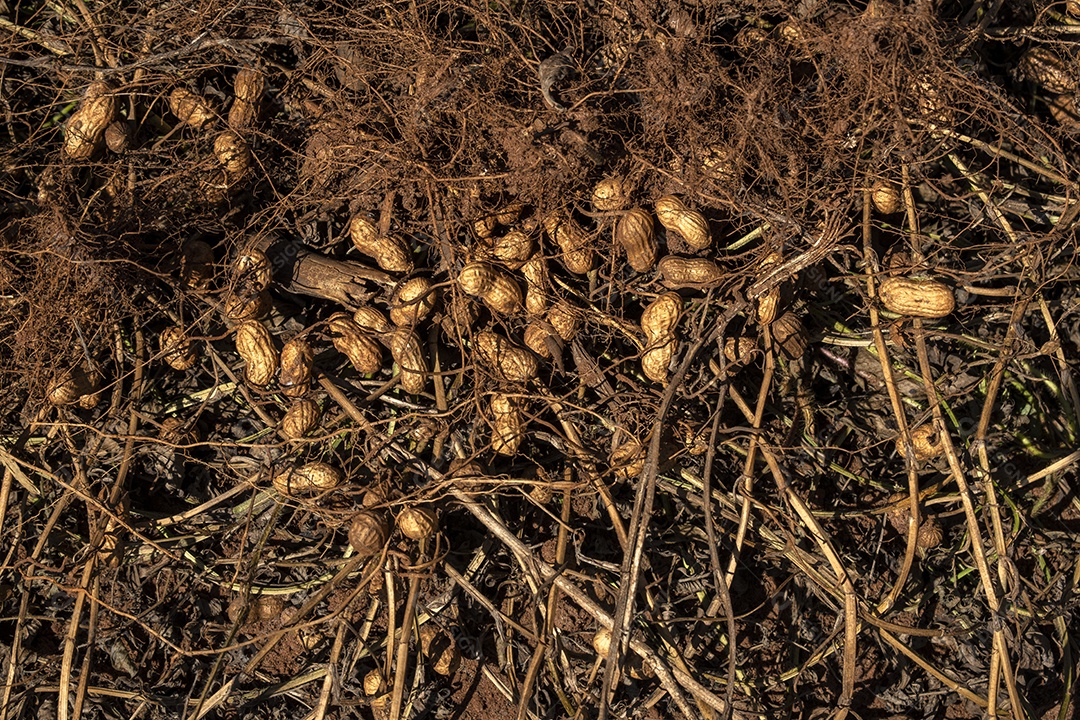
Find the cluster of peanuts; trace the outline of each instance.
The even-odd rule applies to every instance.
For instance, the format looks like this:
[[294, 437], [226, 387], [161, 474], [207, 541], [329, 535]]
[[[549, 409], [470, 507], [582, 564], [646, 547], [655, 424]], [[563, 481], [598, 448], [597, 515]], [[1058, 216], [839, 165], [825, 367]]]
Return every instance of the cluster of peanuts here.
[[[249, 177], [255, 161], [250, 145], [244, 136], [258, 121], [266, 88], [265, 74], [255, 68], [241, 68], [236, 74], [233, 85], [234, 99], [227, 115], [228, 128], [214, 136], [213, 151], [216, 169], [203, 179], [203, 192], [208, 201], [215, 203], [223, 201]], [[97, 81], [88, 87], [79, 106], [66, 123], [63, 146], [65, 156], [74, 160], [90, 160], [105, 147], [114, 153], [121, 154], [129, 150], [133, 142], [132, 125], [121, 117], [118, 91], [106, 81]], [[197, 133], [209, 132], [218, 122], [219, 114], [206, 98], [184, 87], [177, 87], [169, 95], [168, 106], [179, 127], [186, 127]]]

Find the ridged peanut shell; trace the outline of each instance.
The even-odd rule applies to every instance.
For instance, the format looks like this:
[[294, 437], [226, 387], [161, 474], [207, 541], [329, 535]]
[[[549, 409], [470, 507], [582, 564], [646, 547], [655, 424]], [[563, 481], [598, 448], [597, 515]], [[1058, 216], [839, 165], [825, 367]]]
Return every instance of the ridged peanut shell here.
[[518, 267], [532, 256], [535, 248], [532, 237], [524, 231], [515, 229], [510, 231], [505, 235], [494, 240], [492, 246], [492, 252], [495, 258], [505, 263], [510, 267], [514, 268]]
[[523, 340], [526, 347], [539, 356], [549, 360], [553, 357], [551, 345], [557, 345], [559, 341], [547, 322], [535, 321], [528, 324], [523, 331]]
[[[935, 428], [934, 423], [928, 423], [911, 430], [911, 438], [916, 460], [925, 461], [941, 456], [944, 452], [944, 445], [943, 440]], [[898, 450], [903, 457], [904, 450], [902, 438], [897, 438]]]
[[298, 496], [323, 493], [338, 487], [344, 482], [344, 475], [339, 469], [323, 461], [313, 461], [274, 476], [272, 485], [282, 494], [288, 496]]
[[392, 329], [385, 315], [379, 310], [373, 307], [367, 306], [361, 306], [354, 313], [353, 318], [354, 322], [364, 330], [370, 332], [380, 335], [388, 332]]
[[636, 272], [648, 272], [656, 264], [659, 248], [655, 235], [653, 219], [650, 213], [642, 208], [634, 208], [621, 216], [616, 226], [615, 237], [627, 254], [628, 262]]
[[257, 103], [265, 92], [266, 82], [266, 75], [255, 68], [241, 68], [234, 77], [233, 93], [236, 98], [253, 103]]
[[213, 151], [218, 161], [224, 168], [228, 177], [231, 182], [241, 179], [251, 170], [253, 163], [253, 157], [249, 144], [237, 134], [231, 131], [225, 131], [218, 135], [214, 142]]
[[258, 293], [268, 288], [273, 280], [273, 267], [271, 262], [262, 250], [252, 248], [239, 254], [233, 264], [232, 271], [238, 292], [249, 295]]
[[193, 367], [197, 359], [197, 347], [182, 327], [174, 326], [163, 330], [160, 337], [160, 343], [163, 361], [173, 369], [179, 371], [185, 371]]
[[402, 388], [408, 393], [416, 395], [422, 393], [427, 383], [428, 367], [421, 348], [419, 340], [415, 333], [407, 329], [397, 329], [390, 334], [387, 341], [392, 355], [399, 368]]
[[891, 277], [882, 281], [879, 290], [880, 299], [887, 310], [905, 316], [934, 319], [946, 317], [955, 310], [955, 299], [952, 289], [938, 281], [912, 279], [900, 277]]
[[[779, 316], [783, 300], [783, 291], [780, 285], [776, 285], [757, 299], [757, 315], [758, 323], [763, 326], [771, 324]], [[757, 274], [758, 278], [766, 277], [771, 267], [781, 262], [783, 256], [778, 252], [774, 251], [769, 253], [762, 259]]]
[[306, 398], [301, 398], [294, 401], [283, 417], [280, 427], [283, 434], [290, 439], [299, 439], [308, 434], [315, 426], [319, 418], [319, 407], [313, 400]]
[[456, 641], [447, 633], [442, 631], [430, 624], [425, 624], [419, 631], [421, 645], [424, 654], [428, 657], [432, 669], [436, 674], [446, 677], [452, 676], [456, 671], [460, 663], [460, 654]]
[[658, 199], [655, 204], [655, 208], [658, 220], [668, 230], [676, 233], [682, 237], [691, 248], [701, 251], [711, 246], [711, 236], [707, 221], [702, 214], [687, 207], [679, 197], [672, 195], [667, 195]]
[[115, 120], [106, 127], [104, 134], [105, 145], [113, 152], [119, 154], [125, 153], [130, 149], [132, 137], [131, 126], [126, 122], [122, 120]]
[[672, 289], [693, 288], [698, 289], [707, 287], [716, 283], [723, 279], [724, 271], [717, 263], [707, 258], [688, 258], [672, 255], [668, 255], [660, 260], [658, 267], [661, 277], [661, 283], [667, 288]]
[[76, 160], [85, 160], [90, 158], [101, 145], [102, 140], [107, 129], [117, 116], [117, 104], [110, 88], [105, 83], [94, 83], [89, 87], [82, 103], [69, 119], [65, 128], [63, 149], [66, 156]]
[[516, 400], [502, 393], [496, 393], [491, 398], [489, 407], [491, 418], [492, 437], [491, 441], [493, 450], [496, 454], [511, 457], [517, 454], [523, 437], [524, 423], [520, 406]]
[[743, 336], [726, 338], [724, 346], [724, 355], [730, 365], [739, 365], [748, 363], [752, 357], [757, 347], [757, 342], [755, 338]]
[[523, 264], [520, 269], [527, 282], [527, 286], [524, 303], [527, 314], [531, 316], [543, 314], [547, 309], [550, 302], [548, 292], [550, 283], [547, 265], [544, 256], [538, 253]]
[[891, 215], [900, 212], [903, 208], [903, 200], [899, 186], [892, 182], [887, 180], [879, 180], [871, 187], [871, 200], [874, 207], [879, 213], [886, 215]]
[[52, 405], [67, 405], [79, 402], [81, 398], [92, 395], [96, 388], [96, 384], [90, 376], [81, 368], [75, 368], [57, 373], [47, 386], [46, 393], [46, 398]]
[[518, 201], [514, 201], [508, 203], [497, 210], [494, 216], [497, 223], [504, 226], [510, 226], [517, 222], [522, 216], [526, 208], [525, 203]]
[[298, 397], [306, 393], [310, 386], [312, 375], [314, 356], [313, 350], [305, 338], [293, 338], [284, 345], [280, 354], [280, 374], [279, 385], [283, 394], [290, 397]]
[[536, 377], [539, 369], [537, 361], [529, 351], [516, 345], [502, 336], [483, 330], [474, 336], [474, 347], [481, 361], [507, 382], [524, 383]]
[[1047, 91], [1054, 94], [1062, 94], [1072, 92], [1076, 89], [1076, 79], [1060, 56], [1051, 49], [1039, 46], [1030, 49], [1024, 53], [1019, 62], [1019, 67], [1026, 77]]
[[214, 256], [212, 248], [208, 243], [198, 240], [189, 240], [182, 246], [181, 271], [181, 280], [186, 287], [197, 291], [207, 289], [214, 275]]
[[586, 274], [592, 269], [595, 258], [595, 252], [588, 246], [589, 238], [584, 229], [575, 221], [571, 218], [559, 215], [551, 215], [545, 219], [544, 226], [547, 233], [561, 250], [560, 261], [570, 273], [582, 275]]
[[211, 106], [200, 96], [184, 88], [175, 88], [169, 96], [169, 106], [172, 113], [179, 119], [181, 123], [186, 124], [196, 131], [200, 131], [214, 122], [216, 116]]
[[771, 326], [771, 332], [776, 343], [787, 357], [791, 359], [797, 359], [803, 355], [809, 344], [809, 335], [801, 319], [794, 312], [787, 312], [774, 320]]
[[628, 195], [626, 184], [621, 178], [615, 177], [601, 179], [594, 187], [591, 198], [593, 206], [597, 211], [606, 212], [621, 210], [627, 205]]
[[376, 373], [382, 368], [382, 352], [378, 344], [371, 338], [367, 336], [365, 332], [353, 318], [344, 313], [336, 313], [327, 319], [327, 326], [331, 334], [331, 339], [336, 349], [347, 357], [357, 371], [364, 374]]
[[348, 532], [349, 542], [358, 557], [370, 557], [381, 553], [389, 538], [390, 532], [390, 527], [384, 515], [377, 511], [366, 510], [358, 513], [352, 517]]
[[641, 359], [643, 373], [652, 381], [662, 383], [667, 379], [668, 369], [678, 345], [677, 325], [682, 311], [682, 299], [675, 293], [666, 293], [653, 301], [642, 313], [641, 325], [647, 339], [646, 346]]
[[417, 541], [423, 540], [434, 534], [438, 527], [438, 517], [435, 511], [430, 508], [421, 506], [411, 506], [403, 509], [396, 519], [397, 528], [404, 536]]
[[235, 342], [237, 351], [245, 363], [245, 378], [252, 385], [262, 388], [271, 382], [278, 369], [278, 353], [273, 344], [272, 338], [266, 327], [256, 320], [249, 320], [237, 325], [235, 332]]
[[477, 260], [463, 267], [458, 276], [459, 287], [468, 294], [481, 298], [492, 311], [502, 315], [514, 314], [522, 307], [522, 297], [520, 288], [509, 274], [494, 266]]
[[227, 119], [228, 126], [234, 130], [241, 131], [251, 128], [258, 121], [259, 109], [257, 104], [243, 99], [237, 98], [230, 107]]
[[391, 298], [389, 313], [391, 322], [400, 327], [414, 327], [422, 322], [433, 310], [436, 298], [436, 291], [432, 289], [431, 281], [424, 277], [414, 277], [398, 285]]
[[355, 247], [362, 253], [375, 259], [379, 267], [385, 271], [395, 273], [407, 273], [412, 271], [413, 266], [412, 258], [404, 241], [398, 237], [390, 236], [383, 237], [379, 235], [378, 229], [368, 217], [359, 213], [350, 220], [350, 237]]
[[265, 290], [253, 296], [236, 293], [231, 294], [226, 300], [224, 312], [229, 320], [236, 322], [259, 319], [265, 316], [269, 311], [272, 305], [272, 299], [268, 291]]
[[617, 447], [611, 454], [610, 463], [617, 478], [621, 480], [629, 480], [639, 477], [643, 470], [646, 457], [645, 447], [636, 438], [631, 438]]
[[563, 341], [569, 342], [575, 338], [580, 330], [581, 324], [578, 312], [568, 304], [560, 302], [553, 305], [545, 316], [547, 321]]

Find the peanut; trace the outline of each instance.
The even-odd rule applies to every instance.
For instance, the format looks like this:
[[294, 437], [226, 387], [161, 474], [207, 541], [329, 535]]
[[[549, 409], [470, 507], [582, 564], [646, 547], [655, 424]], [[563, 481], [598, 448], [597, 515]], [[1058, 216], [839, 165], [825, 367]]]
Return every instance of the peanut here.
[[584, 229], [573, 219], [561, 214], [553, 214], [544, 219], [544, 229], [561, 250], [561, 260], [565, 268], [571, 273], [581, 275], [586, 274], [592, 269], [595, 258], [595, 253], [588, 245], [589, 239]]
[[370, 332], [377, 334], [383, 334], [390, 331], [391, 327], [383, 313], [377, 309], [369, 306], [362, 306], [356, 310], [353, 316], [354, 322], [364, 330]]
[[615, 236], [626, 252], [629, 263], [636, 272], [646, 272], [652, 269], [656, 262], [659, 248], [655, 235], [652, 215], [642, 208], [635, 208], [622, 215], [616, 226]]
[[164, 362], [172, 368], [179, 371], [185, 371], [193, 367], [197, 359], [197, 347], [182, 327], [174, 326], [165, 329], [160, 335], [160, 343]]
[[1024, 53], [1019, 62], [1019, 68], [1026, 77], [1047, 91], [1054, 94], [1063, 94], [1073, 92], [1076, 88], [1076, 80], [1063, 61], [1055, 52], [1045, 47], [1033, 47]]
[[304, 338], [294, 338], [283, 346], [280, 357], [280, 376], [279, 385], [283, 394], [289, 397], [298, 397], [304, 395], [310, 387], [313, 366], [314, 354], [310, 345]]
[[502, 315], [512, 314], [521, 308], [522, 302], [521, 289], [509, 274], [492, 265], [478, 261], [467, 264], [459, 273], [458, 282], [463, 291], [470, 295], [480, 297], [492, 311]]
[[667, 293], [657, 298], [645, 308], [641, 320], [641, 327], [646, 336], [646, 345], [641, 361], [644, 374], [652, 381], [662, 383], [666, 380], [669, 366], [678, 344], [677, 326], [681, 315], [682, 299], [677, 293]]
[[946, 317], [955, 310], [955, 300], [953, 292], [948, 286], [936, 281], [896, 277], [884, 279], [879, 288], [879, 295], [884, 306], [888, 310], [900, 315], [934, 319]]
[[405, 327], [414, 327], [422, 322], [433, 310], [436, 298], [436, 291], [432, 289], [432, 283], [425, 277], [414, 277], [398, 285], [391, 298], [389, 314], [391, 322], [398, 326]]
[[175, 88], [169, 96], [169, 106], [172, 113], [179, 119], [182, 124], [186, 124], [196, 131], [200, 131], [214, 122], [216, 115], [214, 111], [202, 97], [184, 88]]
[[724, 349], [724, 355], [730, 365], [741, 365], [749, 362], [757, 346], [757, 342], [755, 338], [743, 336], [737, 337], [730, 337], [725, 340]]
[[502, 393], [497, 393], [492, 396], [489, 405], [491, 416], [492, 437], [491, 441], [493, 450], [497, 455], [512, 456], [516, 455], [523, 437], [524, 425], [522, 413], [517, 401]]
[[547, 314], [546, 319], [562, 340], [568, 342], [576, 337], [580, 329], [580, 319], [576, 310], [571, 306], [563, 302], [559, 302], [552, 306]]
[[236, 291], [245, 295], [254, 295], [268, 288], [273, 280], [273, 270], [271, 262], [265, 254], [260, 250], [254, 248], [241, 253], [233, 264], [233, 273]]
[[46, 388], [46, 398], [52, 405], [67, 405], [77, 402], [83, 405], [82, 399], [95, 396], [98, 384], [94, 378], [82, 368], [77, 367], [57, 373]]
[[539, 356], [550, 360], [554, 355], [556, 350], [561, 347], [561, 343], [553, 329], [549, 324], [543, 321], [533, 321], [526, 326], [523, 333], [524, 345]]
[[87, 160], [99, 149], [106, 130], [117, 117], [117, 104], [109, 86], [104, 83], [93, 83], [87, 90], [85, 97], [79, 109], [69, 118], [65, 130], [63, 150], [67, 156], [76, 160]]
[[241, 68], [237, 73], [234, 80], [234, 95], [237, 99], [253, 103], [259, 103], [265, 90], [266, 78], [262, 71], [252, 68]]
[[[776, 318], [779, 313], [783, 299], [782, 286], [778, 284], [757, 299], [757, 313], [758, 323], [763, 326], [771, 324]], [[767, 254], [760, 264], [757, 277], [762, 278], [766, 276], [770, 267], [779, 263], [782, 259], [782, 255], [777, 250]]]
[[303, 437], [315, 427], [319, 417], [319, 407], [313, 400], [306, 398], [301, 398], [293, 402], [286, 412], [280, 424], [281, 431], [287, 438], [295, 440]]
[[657, 216], [661, 224], [668, 230], [676, 233], [682, 237], [691, 248], [699, 251], [708, 248], [712, 241], [707, 220], [702, 214], [687, 207], [679, 197], [672, 195], [668, 195], [660, 198], [656, 201], [655, 208]]
[[550, 283], [546, 260], [542, 254], [537, 253], [522, 265], [521, 270], [527, 282], [527, 287], [525, 299], [525, 307], [527, 314], [536, 316], [544, 313], [549, 303], [548, 291]]
[[119, 154], [125, 153], [131, 146], [132, 137], [131, 126], [126, 122], [122, 120], [116, 120], [109, 124], [105, 131], [104, 136], [106, 146], [113, 152]]
[[771, 331], [777, 344], [785, 355], [791, 359], [797, 359], [803, 355], [809, 344], [809, 336], [801, 319], [794, 312], [786, 312], [774, 321], [771, 326]]
[[400, 328], [390, 334], [387, 342], [392, 356], [399, 367], [402, 388], [408, 393], [415, 395], [423, 392], [427, 382], [428, 367], [423, 355], [418, 337], [411, 330]]
[[388, 236], [384, 237], [380, 236], [378, 229], [371, 220], [362, 214], [357, 214], [350, 222], [350, 236], [355, 247], [362, 253], [375, 259], [380, 268], [387, 272], [398, 273], [407, 273], [412, 271], [413, 265], [411, 256], [405, 243], [400, 238]]
[[539, 368], [535, 357], [527, 350], [516, 345], [502, 336], [485, 330], [476, 334], [474, 341], [476, 350], [481, 360], [492, 368], [504, 380], [516, 383], [524, 383], [536, 377]]
[[508, 267], [517, 268], [531, 257], [534, 251], [534, 244], [532, 238], [525, 232], [521, 230], [512, 230], [505, 235], [493, 241], [492, 251], [495, 258], [505, 263]]
[[235, 341], [237, 351], [246, 364], [245, 377], [250, 384], [260, 387], [268, 385], [276, 374], [278, 363], [278, 353], [267, 328], [255, 320], [246, 320], [235, 328]]
[[623, 209], [627, 203], [628, 195], [626, 184], [622, 179], [616, 177], [601, 179], [594, 187], [592, 194], [592, 205], [598, 211], [604, 212], [615, 211]]
[[366, 510], [358, 513], [351, 518], [348, 534], [349, 543], [359, 557], [369, 557], [379, 554], [385, 546], [389, 538], [390, 528], [383, 514], [376, 511]]
[[272, 482], [275, 489], [282, 494], [288, 496], [293, 496], [322, 493], [333, 489], [341, 485], [344, 480], [344, 475], [339, 469], [325, 462], [319, 461], [313, 461], [274, 476]]
[[336, 349], [347, 357], [357, 372], [364, 374], [378, 373], [382, 366], [382, 353], [377, 343], [365, 334], [363, 328], [345, 313], [338, 312], [327, 319], [327, 326], [332, 334], [332, 341]]
[[437, 674], [447, 677], [452, 676], [456, 671], [460, 663], [460, 654], [457, 643], [448, 633], [439, 630], [431, 624], [425, 624], [419, 632], [423, 654], [430, 659], [432, 670]]
[[903, 208], [903, 202], [899, 187], [893, 182], [886, 180], [880, 180], [875, 183], [871, 189], [871, 200], [873, 205], [877, 211], [885, 215], [891, 215], [900, 212]]
[[497, 223], [504, 226], [508, 226], [512, 225], [519, 220], [524, 212], [526, 207], [524, 203], [519, 201], [513, 201], [503, 206], [496, 212], [494, 216]]
[[213, 149], [219, 163], [224, 167], [229, 183], [234, 183], [244, 178], [252, 168], [253, 158], [249, 144], [235, 133], [230, 131], [226, 131], [218, 135], [214, 143]]
[[401, 533], [412, 540], [421, 541], [431, 536], [436, 530], [438, 526], [438, 517], [434, 510], [420, 506], [413, 506], [403, 509], [396, 519], [396, 524]]
[[235, 322], [258, 319], [264, 317], [269, 311], [272, 305], [272, 300], [268, 291], [265, 290], [252, 297], [237, 293], [230, 294], [226, 301], [224, 311], [227, 318]]
[[[935, 458], [944, 453], [944, 444], [942, 438], [935, 428], [934, 423], [928, 423], [911, 430], [911, 438], [916, 460], [921, 462]], [[900, 455], [904, 456], [904, 446], [902, 437], [897, 437], [897, 448]]]
[[616, 448], [611, 454], [610, 463], [618, 480], [629, 480], [639, 477], [643, 470], [646, 457], [645, 447], [635, 438], [631, 438]]
[[672, 255], [668, 255], [661, 259], [658, 266], [662, 284], [669, 289], [692, 288], [700, 289], [714, 285], [724, 278], [724, 272], [717, 263], [706, 258], [688, 258]]

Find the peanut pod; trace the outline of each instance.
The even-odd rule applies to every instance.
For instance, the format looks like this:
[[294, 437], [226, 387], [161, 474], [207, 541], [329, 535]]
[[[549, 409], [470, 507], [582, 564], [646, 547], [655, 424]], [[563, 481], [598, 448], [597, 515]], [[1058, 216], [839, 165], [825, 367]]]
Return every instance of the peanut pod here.
[[237, 351], [246, 364], [245, 377], [250, 384], [259, 387], [263, 387], [269, 384], [276, 373], [278, 364], [278, 354], [268, 329], [256, 320], [246, 320], [235, 328], [235, 342]]
[[702, 214], [687, 207], [679, 197], [672, 195], [668, 195], [660, 198], [656, 201], [655, 208], [658, 220], [668, 230], [676, 233], [682, 237], [691, 248], [701, 251], [711, 246], [711, 237], [707, 220]]
[[481, 331], [474, 336], [474, 345], [479, 358], [504, 380], [516, 383], [524, 383], [536, 377], [539, 367], [536, 359], [529, 351], [516, 345], [502, 336], [486, 331]]
[[879, 295], [884, 306], [888, 310], [897, 314], [906, 316], [935, 319], [945, 317], [952, 313], [955, 308], [955, 299], [952, 289], [942, 283], [936, 281], [894, 277], [883, 280], [879, 288]]
[[688, 258], [672, 255], [668, 255], [661, 259], [658, 266], [661, 277], [661, 284], [670, 289], [678, 289], [687, 288], [702, 289], [716, 284], [724, 278], [724, 272], [718, 264], [708, 258]]
[[628, 262], [636, 272], [646, 272], [652, 269], [656, 262], [659, 249], [658, 243], [655, 236], [653, 219], [649, 212], [641, 208], [635, 208], [622, 215], [616, 226], [615, 233], [616, 239], [627, 253]]

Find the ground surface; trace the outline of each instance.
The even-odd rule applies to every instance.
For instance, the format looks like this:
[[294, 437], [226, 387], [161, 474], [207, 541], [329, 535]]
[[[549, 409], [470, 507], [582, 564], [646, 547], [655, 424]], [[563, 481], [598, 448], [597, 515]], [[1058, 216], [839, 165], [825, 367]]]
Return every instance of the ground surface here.
[[[103, 3], [0, 3], [0, 423], [0, 652], [4, 658], [0, 718], [204, 718], [985, 717], [1072, 718], [1080, 519], [1076, 369], [1080, 330], [1076, 260], [1078, 20], [1070, 3], [659, 1], [655, 2]], [[700, 214], [658, 217], [657, 201], [669, 194]], [[366, 324], [363, 308], [393, 312], [393, 327]], [[704, 261], [692, 279], [678, 262]]]

